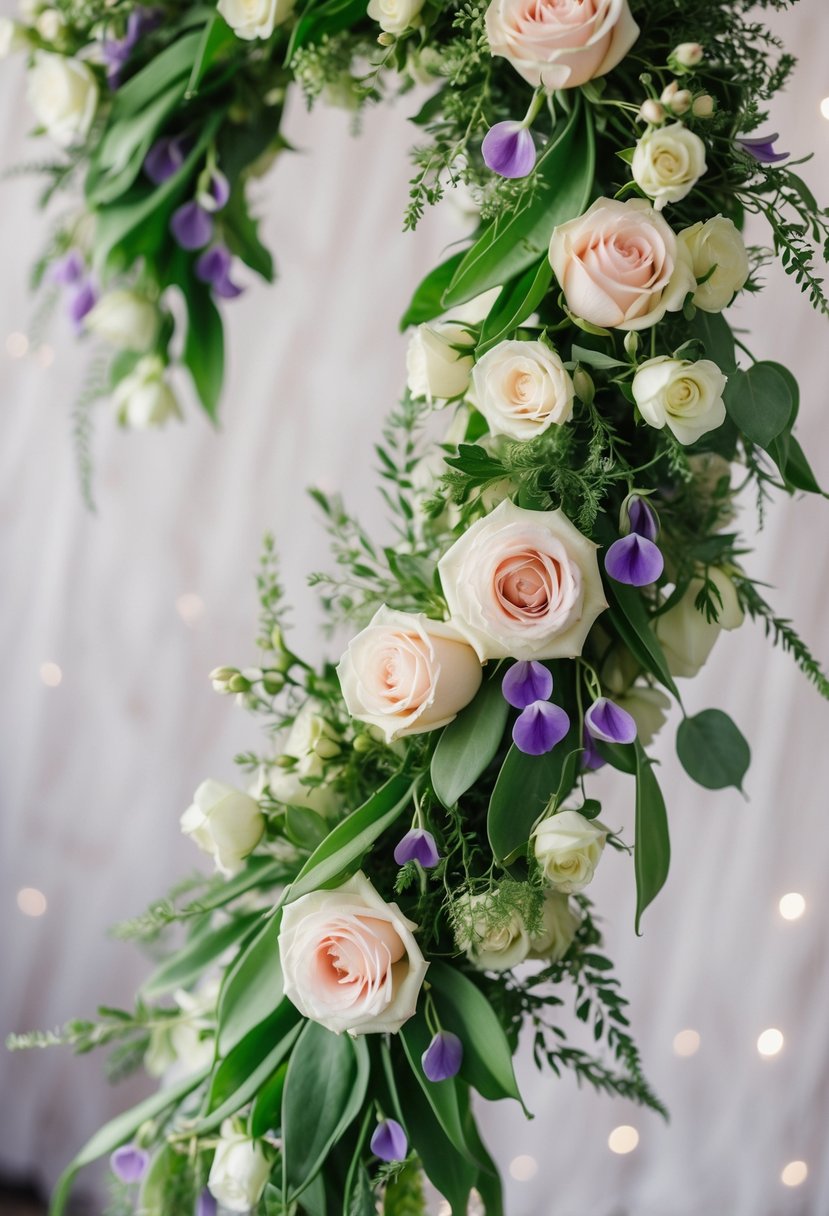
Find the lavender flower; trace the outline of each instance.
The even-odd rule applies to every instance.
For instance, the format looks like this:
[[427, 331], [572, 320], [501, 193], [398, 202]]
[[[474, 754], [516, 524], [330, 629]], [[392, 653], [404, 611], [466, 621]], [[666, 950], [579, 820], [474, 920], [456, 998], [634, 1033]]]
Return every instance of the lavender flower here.
[[392, 1119], [382, 1121], [378, 1124], [371, 1138], [370, 1145], [371, 1150], [377, 1157], [386, 1162], [404, 1161], [408, 1153], [408, 1142], [405, 1132], [400, 1123]]
[[531, 131], [521, 122], [509, 120], [497, 123], [488, 131], [482, 143], [482, 154], [487, 167], [504, 178], [521, 178], [527, 176], [534, 168], [536, 157], [535, 145]]
[[566, 712], [560, 707], [544, 700], [538, 700], [523, 709], [515, 723], [512, 734], [513, 740], [517, 748], [525, 754], [534, 755], [542, 755], [552, 750], [566, 735], [570, 726], [570, 719]]
[[196, 201], [191, 200], [178, 208], [173, 214], [170, 221], [170, 229], [177, 243], [186, 250], [198, 250], [208, 244], [213, 234], [213, 219]]
[[518, 709], [523, 709], [537, 700], [549, 700], [553, 690], [553, 678], [551, 673], [542, 663], [535, 661], [516, 661], [507, 671], [502, 682], [502, 693], [508, 703]]
[[207, 212], [215, 212], [225, 208], [230, 196], [230, 185], [226, 176], [214, 167], [207, 171], [200, 179], [197, 194], [197, 201]]
[[779, 137], [779, 133], [774, 133], [764, 136], [738, 137], [735, 142], [747, 153], [761, 164], [773, 164], [785, 160], [791, 154], [775, 151], [773, 144]]
[[612, 544], [605, 555], [604, 564], [608, 575], [616, 581], [637, 587], [649, 585], [659, 579], [664, 567], [664, 561], [661, 551], [653, 542], [632, 531], [628, 536], [623, 537]]
[[217, 1216], [217, 1201], [206, 1187], [200, 1193], [196, 1201], [195, 1216]]
[[416, 861], [425, 869], [434, 868], [441, 859], [433, 835], [425, 829], [413, 828], [400, 840], [394, 851], [394, 861], [401, 866], [409, 862]]
[[141, 1181], [147, 1169], [149, 1162], [149, 1154], [143, 1149], [134, 1144], [128, 1144], [115, 1149], [110, 1158], [110, 1166], [117, 1179], [126, 1184], [132, 1184]]
[[229, 299], [236, 298], [243, 293], [243, 289], [233, 282], [230, 276], [230, 270], [232, 262], [232, 256], [227, 248], [222, 245], [216, 245], [200, 255], [196, 262], [195, 269], [196, 276], [202, 281], [210, 284], [216, 295], [222, 298]]
[[181, 167], [190, 148], [191, 140], [186, 136], [164, 136], [155, 141], [149, 150], [143, 164], [143, 171], [153, 184], [160, 185], [174, 175]]
[[75, 286], [83, 279], [86, 270], [84, 258], [78, 249], [70, 248], [61, 258], [57, 259], [50, 265], [47, 275], [49, 281], [60, 286]]
[[629, 744], [633, 742], [638, 734], [636, 724], [631, 714], [607, 698], [599, 697], [586, 711], [584, 721], [586, 729], [593, 738], [607, 743]]
[[656, 542], [659, 531], [659, 521], [657, 515], [646, 499], [634, 495], [628, 500], [626, 510], [629, 530], [651, 542]]
[[104, 39], [102, 50], [109, 85], [114, 90], [121, 86], [124, 71], [130, 60], [136, 47], [143, 37], [157, 27], [163, 18], [157, 10], [138, 7], [129, 14], [124, 37], [120, 39]]
[[80, 333], [83, 328], [83, 324], [87, 315], [91, 312], [98, 300], [98, 292], [91, 278], [87, 278], [71, 293], [67, 305], [67, 314], [75, 332]]
[[583, 771], [595, 771], [604, 766], [606, 762], [597, 749], [595, 741], [589, 732], [586, 728], [583, 733], [583, 753], [581, 757], [581, 767]]
[[457, 1076], [463, 1059], [463, 1044], [458, 1036], [450, 1032], [441, 1030], [434, 1037], [421, 1058], [424, 1073], [429, 1081], [436, 1083]]

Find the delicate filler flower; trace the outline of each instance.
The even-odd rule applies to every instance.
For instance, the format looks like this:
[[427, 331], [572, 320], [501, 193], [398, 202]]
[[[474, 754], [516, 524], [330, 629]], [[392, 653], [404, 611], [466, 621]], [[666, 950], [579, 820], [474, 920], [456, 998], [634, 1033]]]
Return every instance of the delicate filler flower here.
[[685, 42], [680, 44], [674, 49], [669, 58], [674, 61], [682, 68], [689, 69], [699, 65], [702, 61], [704, 56], [704, 49], [701, 44], [694, 42]]
[[337, 737], [323, 715], [321, 703], [310, 698], [300, 708], [282, 745], [283, 755], [293, 758], [296, 762], [289, 768], [272, 765], [260, 775], [260, 782], [268, 787], [272, 797], [283, 804], [305, 808], [324, 816], [334, 811], [337, 805], [337, 796], [331, 785], [322, 780], [328, 771], [322, 753], [327, 753], [337, 741]]
[[636, 723], [631, 714], [606, 697], [599, 697], [588, 709], [585, 714], [585, 726], [590, 735], [597, 740], [609, 743], [628, 744], [632, 743], [637, 735]]
[[128, 1144], [120, 1147], [111, 1154], [110, 1165], [112, 1171], [119, 1180], [126, 1184], [134, 1184], [140, 1182], [147, 1170], [149, 1163], [149, 1155], [147, 1151], [134, 1144]]
[[687, 196], [707, 170], [705, 145], [698, 136], [679, 121], [656, 129], [650, 129], [641, 136], [636, 146], [631, 164], [632, 177], [643, 192], [654, 201], [655, 210], [660, 211], [666, 204], [677, 202]]
[[371, 1151], [381, 1160], [389, 1163], [406, 1160], [408, 1152], [408, 1141], [404, 1130], [400, 1123], [392, 1119], [387, 1119], [379, 1123], [372, 1135], [370, 1142]]
[[703, 435], [721, 426], [727, 417], [723, 396], [727, 378], [715, 363], [705, 359], [694, 362], [663, 356], [659, 356], [642, 364], [633, 379], [631, 388], [635, 402], [645, 422], [659, 430], [666, 426], [682, 445], [695, 443]]
[[98, 303], [98, 293], [94, 283], [91, 278], [87, 278], [70, 293], [67, 305], [67, 314], [76, 334], [81, 334], [85, 327], [86, 319]]
[[545, 432], [553, 425], [564, 424], [571, 419], [573, 411], [574, 385], [559, 356], [543, 342], [507, 340], [499, 343], [483, 355], [474, 366], [472, 374], [472, 400], [487, 421], [491, 435], [504, 435], [515, 440], [529, 440]]
[[435, 868], [441, 859], [433, 834], [423, 828], [412, 828], [399, 842], [394, 851], [394, 860], [400, 866], [413, 861], [418, 863], [425, 869]]
[[196, 261], [195, 270], [196, 276], [202, 281], [209, 284], [216, 295], [225, 299], [233, 299], [243, 294], [244, 289], [233, 282], [231, 277], [232, 255], [224, 245], [216, 245], [202, 253]]
[[660, 577], [664, 568], [664, 558], [656, 544], [632, 531], [630, 534], [616, 541], [608, 548], [604, 561], [606, 571], [615, 581], [637, 587], [650, 585]]
[[553, 690], [553, 676], [547, 667], [534, 660], [518, 660], [507, 670], [502, 682], [502, 693], [509, 704], [518, 709], [523, 709], [535, 702], [549, 700]]
[[460, 1070], [463, 1059], [463, 1043], [458, 1036], [442, 1029], [433, 1038], [421, 1059], [424, 1073], [429, 1081], [436, 1083], [449, 1079], [457, 1075]]
[[779, 133], [774, 133], [764, 136], [748, 136], [738, 137], [735, 142], [747, 153], [760, 163], [771, 164], [780, 162], [788, 158], [789, 153], [776, 151], [773, 145], [779, 137]]
[[729, 305], [735, 293], [745, 285], [750, 273], [749, 258], [742, 236], [731, 219], [717, 215], [704, 222], [698, 222], [678, 234], [678, 240], [687, 250], [691, 260], [694, 276], [698, 280], [693, 297], [693, 305], [707, 312], [719, 312]]
[[567, 735], [570, 725], [570, 718], [564, 709], [545, 700], [537, 700], [523, 709], [514, 725], [512, 735], [516, 747], [523, 753], [537, 756], [551, 751]]
[[76, 248], [70, 248], [64, 255], [51, 263], [46, 276], [50, 282], [60, 286], [70, 286], [77, 285], [84, 277], [86, 273], [86, 265], [82, 253]]
[[170, 229], [175, 240], [184, 250], [195, 250], [203, 248], [213, 238], [214, 222], [210, 214], [195, 200], [190, 200], [175, 210], [170, 220]]
[[531, 132], [522, 121], [506, 120], [493, 125], [484, 137], [481, 148], [484, 161], [488, 168], [502, 177], [515, 179], [525, 177], [530, 174], [535, 165], [536, 157], [535, 143]]

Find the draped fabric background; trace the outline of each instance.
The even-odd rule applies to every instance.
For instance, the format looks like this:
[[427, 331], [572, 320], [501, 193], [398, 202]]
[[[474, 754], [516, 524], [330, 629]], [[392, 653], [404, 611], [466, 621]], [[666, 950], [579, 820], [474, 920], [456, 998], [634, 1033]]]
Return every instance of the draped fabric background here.
[[[408, 179], [406, 103], [366, 116], [362, 139], [349, 138], [350, 117], [321, 109], [310, 118], [295, 104], [287, 131], [303, 153], [284, 157], [259, 191], [267, 238], [276, 251], [282, 278], [272, 291], [256, 283], [226, 311], [231, 359], [219, 434], [190, 408], [186, 423], [159, 434], [119, 434], [100, 407], [95, 445], [97, 515], [85, 511], [78, 492], [69, 427], [86, 360], [58, 319], [46, 338], [52, 350], [12, 358], [31, 322], [26, 273], [46, 233], [32, 180], [2, 185], [0, 336], [2, 571], [2, 752], [0, 756], [2, 915], [0, 1030], [51, 1027], [102, 1002], [128, 1004], [148, 965], [136, 949], [106, 938], [108, 924], [136, 913], [196, 864], [192, 847], [179, 836], [178, 816], [203, 776], [234, 779], [233, 753], [257, 743], [256, 722], [211, 690], [205, 674], [218, 663], [253, 660], [254, 572], [262, 531], [274, 529], [295, 614], [297, 647], [318, 654], [318, 612], [303, 577], [326, 562], [325, 538], [304, 487], [340, 488], [369, 522], [381, 526], [371, 447], [402, 383], [405, 341], [393, 326], [417, 280], [466, 229], [457, 207], [447, 201], [414, 236], [399, 233]], [[534, 1072], [528, 1056], [520, 1064], [533, 1123], [507, 1104], [485, 1110], [487, 1135], [507, 1176], [510, 1216], [804, 1216], [829, 1211], [829, 1158], [824, 1151], [829, 1099], [827, 924], [829, 710], [786, 657], [765, 644], [758, 626], [721, 638], [705, 673], [684, 687], [688, 712], [716, 705], [730, 712], [754, 745], [746, 793], [707, 794], [683, 776], [667, 728], [657, 748], [671, 816], [674, 865], [668, 887], [645, 916], [643, 939], [633, 934], [633, 874], [628, 858], [607, 854], [593, 888], [651, 1080], [671, 1111], [671, 1122]], [[0, 1057], [0, 1170], [50, 1180], [96, 1126], [146, 1090], [141, 1079], [110, 1090], [96, 1061], [57, 1051]], [[771, 268], [766, 292], [734, 313], [754, 352], [792, 366], [804, 390], [799, 432], [824, 484], [829, 484], [826, 382], [829, 330], [778, 268]], [[826, 609], [828, 503], [811, 499], [776, 504], [747, 568], [776, 587], [774, 601], [829, 663]], [[804, 174], [825, 199], [829, 194], [829, 129], [817, 106], [829, 88], [819, 30], [826, 27], [823, 0], [807, 0], [775, 23], [801, 61], [793, 86], [775, 105], [772, 124], [791, 153], [819, 152]], [[5, 166], [29, 160], [20, 64], [4, 64], [0, 76], [0, 135]], [[632, 790], [623, 775], [601, 776], [608, 823], [631, 827]], [[639, 1148], [624, 1157], [609, 1152], [608, 1134], [623, 1123], [639, 1130]], [[16, 893], [27, 886], [44, 892], [49, 908], [37, 919], [18, 911]], [[785, 1048], [771, 1060], [757, 1054], [757, 1035], [770, 1026], [783, 1031]], [[806, 915], [786, 923], [776, 905], [791, 890], [805, 895]], [[807, 1162], [809, 1178], [795, 1190], [781, 1185], [781, 1169], [793, 1159]], [[693, 1057], [675, 1055], [673, 1036], [690, 1027], [701, 1037]]]

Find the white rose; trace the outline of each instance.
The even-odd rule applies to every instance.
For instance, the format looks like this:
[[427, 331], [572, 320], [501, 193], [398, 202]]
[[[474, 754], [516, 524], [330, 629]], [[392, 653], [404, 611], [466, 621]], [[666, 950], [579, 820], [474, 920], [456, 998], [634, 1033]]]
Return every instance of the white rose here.
[[594, 620], [606, 607], [596, 553], [597, 545], [581, 534], [560, 510], [541, 512], [522, 509], [505, 499], [490, 514], [475, 522], [452, 546], [438, 563], [443, 590], [450, 610], [452, 622], [469, 641], [482, 661], [492, 658], [541, 659], [578, 656]]
[[715, 585], [722, 599], [721, 606], [714, 600], [719, 613], [717, 621], [708, 621], [704, 613], [696, 608], [695, 601], [704, 584], [702, 579], [693, 579], [682, 598], [671, 609], [655, 618], [654, 628], [672, 675], [680, 677], [694, 677], [707, 660], [722, 630], [733, 630], [742, 624], [744, 617], [733, 581], [721, 569], [712, 567], [707, 570], [708, 577]]
[[614, 695], [614, 700], [617, 705], [631, 714], [636, 724], [638, 738], [643, 747], [647, 747], [663, 727], [671, 707], [671, 701], [661, 690], [648, 686], [634, 685], [621, 695]]
[[485, 971], [503, 972], [521, 963], [528, 957], [532, 944], [524, 921], [517, 909], [512, 909], [506, 922], [500, 909], [496, 919], [491, 913], [492, 899], [488, 894], [470, 895], [464, 902], [469, 913], [464, 915], [463, 928], [459, 928], [457, 939], [458, 947], [466, 952], [467, 956], [476, 968]]
[[164, 1084], [169, 1085], [205, 1069], [212, 1063], [215, 1052], [213, 1032], [215, 1025], [215, 1013], [220, 987], [219, 978], [210, 978], [193, 993], [180, 989], [173, 993], [173, 997], [181, 1012], [179, 1016], [156, 1025], [151, 1032], [150, 1043], [144, 1058], [144, 1065], [150, 1076], [164, 1078]]
[[532, 841], [534, 853], [546, 881], [559, 892], [573, 894], [582, 891], [592, 880], [607, 839], [606, 830], [574, 810], [563, 810], [543, 820], [533, 833]]
[[413, 1014], [428, 965], [412, 933], [418, 927], [404, 917], [396, 905], [386, 903], [361, 871], [337, 889], [312, 892], [287, 905], [284, 912], [278, 942], [286, 995], [303, 1015], [336, 1033], [347, 1031], [352, 1034], [395, 1033]]
[[38, 51], [28, 76], [27, 89], [29, 102], [37, 119], [56, 143], [66, 146], [83, 141], [89, 132], [98, 103], [98, 86], [95, 76], [86, 63], [74, 58]]
[[454, 347], [474, 345], [474, 340], [464, 326], [448, 321], [438, 321], [418, 326], [410, 338], [406, 358], [408, 388], [413, 397], [429, 400], [454, 398], [464, 393], [468, 387], [473, 364], [472, 356], [463, 354]]
[[701, 138], [678, 121], [655, 129], [650, 129], [641, 136], [636, 146], [631, 165], [633, 179], [646, 195], [653, 200], [657, 212], [667, 204], [676, 202], [685, 197], [707, 170], [705, 146]]
[[0, 59], [4, 59], [14, 52], [27, 49], [29, 43], [23, 28], [20, 23], [6, 16], [0, 15]]
[[523, 0], [492, 0], [486, 14], [486, 33], [492, 55], [505, 57], [529, 84], [551, 90], [574, 87], [607, 73], [621, 61], [638, 38], [639, 28], [633, 19], [626, 0], [538, 0], [534, 4]]
[[707, 279], [696, 287], [693, 299], [695, 305], [705, 312], [720, 312], [730, 303], [735, 293], [745, 285], [750, 273], [749, 259], [742, 236], [731, 219], [717, 215], [704, 223], [700, 222], [679, 232], [678, 240], [688, 251], [696, 279]]
[[504, 341], [491, 349], [474, 365], [472, 376], [475, 405], [487, 420], [492, 435], [504, 435], [517, 440], [530, 439], [545, 432], [551, 425], [566, 423], [572, 417], [574, 390], [573, 383], [559, 357], [540, 341]]
[[727, 415], [722, 396], [728, 379], [711, 360], [688, 361], [659, 356], [642, 364], [633, 379], [632, 392], [637, 406], [646, 423], [658, 429], [667, 426], [679, 442], [684, 445], [693, 444], [704, 434], [721, 426]]
[[564, 957], [571, 945], [581, 922], [580, 916], [571, 904], [567, 896], [557, 891], [546, 892], [542, 916], [542, 922], [539, 932], [532, 937], [531, 948], [528, 957], [557, 963]]
[[347, 709], [352, 716], [381, 730], [387, 743], [405, 735], [433, 730], [448, 724], [474, 697], [482, 681], [481, 664], [474, 650], [452, 625], [428, 619], [424, 615], [394, 611], [382, 606], [368, 626], [350, 642], [337, 670]]
[[296, 0], [219, 0], [217, 7], [219, 13], [239, 38], [244, 40], [265, 39], [269, 38], [276, 27], [284, 23], [292, 16]]
[[271, 1169], [268, 1159], [260, 1142], [252, 1139], [236, 1129], [232, 1120], [225, 1120], [221, 1127], [221, 1137], [216, 1148], [207, 1183], [209, 1191], [222, 1207], [233, 1213], [248, 1213], [258, 1204], [270, 1177]]
[[35, 27], [38, 33], [45, 42], [56, 43], [60, 38], [66, 26], [66, 21], [62, 13], [56, 9], [46, 9], [37, 16]]
[[85, 318], [85, 327], [91, 332], [117, 348], [142, 353], [148, 350], [155, 340], [158, 331], [159, 319], [157, 310], [147, 298], [130, 289], [116, 289], [104, 295]]
[[244, 860], [255, 848], [264, 833], [265, 821], [256, 800], [237, 788], [208, 778], [195, 791], [193, 804], [182, 814], [180, 822], [182, 832], [193, 839], [198, 847], [213, 857], [218, 870], [230, 877], [240, 869]]
[[370, 0], [368, 7], [368, 16], [378, 22], [384, 32], [394, 35], [399, 35], [412, 27], [424, 4], [424, 0]]
[[276, 800], [292, 806], [306, 808], [324, 816], [336, 809], [337, 797], [331, 787], [324, 784], [310, 785], [304, 783], [303, 778], [321, 778], [325, 770], [323, 758], [316, 749], [327, 742], [335, 744], [337, 740], [329, 725], [318, 711], [317, 703], [310, 699], [301, 707], [294, 720], [283, 746], [284, 753], [296, 759], [296, 765], [290, 769], [284, 769], [276, 765], [268, 767], [263, 780]]
[[160, 356], [146, 356], [139, 360], [132, 372], [120, 380], [113, 391], [113, 401], [119, 422], [135, 429], [145, 429], [162, 426], [172, 417], [181, 418], [182, 414], [177, 398], [164, 376], [164, 365]]

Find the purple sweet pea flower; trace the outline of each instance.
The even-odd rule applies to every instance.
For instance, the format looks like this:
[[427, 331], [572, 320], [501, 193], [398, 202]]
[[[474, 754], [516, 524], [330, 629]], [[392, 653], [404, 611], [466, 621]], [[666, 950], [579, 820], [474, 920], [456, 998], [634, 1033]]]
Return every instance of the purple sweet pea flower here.
[[232, 256], [227, 248], [221, 245], [217, 245], [201, 254], [196, 263], [195, 270], [196, 276], [202, 281], [210, 284], [215, 294], [222, 298], [229, 299], [235, 298], [243, 293], [243, 289], [231, 281], [230, 270], [232, 262]]
[[225, 207], [230, 197], [230, 185], [226, 176], [214, 167], [210, 172], [208, 180], [203, 184], [204, 178], [200, 180], [199, 192], [197, 197], [200, 204], [206, 210], [210, 212], [219, 211]]
[[132, 1184], [140, 1182], [146, 1172], [149, 1162], [149, 1154], [143, 1149], [134, 1144], [128, 1144], [115, 1149], [110, 1158], [110, 1166], [117, 1179], [126, 1184]]
[[773, 144], [779, 137], [779, 133], [773, 133], [766, 136], [738, 137], [735, 142], [746, 152], [757, 161], [764, 164], [774, 164], [787, 159], [790, 154], [775, 151]]
[[143, 171], [153, 184], [160, 185], [174, 175], [181, 167], [189, 150], [192, 141], [187, 136], [164, 136], [155, 141], [149, 150], [143, 164]]
[[542, 663], [535, 661], [516, 661], [505, 674], [502, 683], [502, 692], [505, 699], [511, 706], [522, 710], [534, 702], [548, 700], [553, 692], [553, 678], [551, 673]]
[[583, 733], [583, 752], [581, 758], [581, 767], [583, 771], [595, 771], [604, 766], [606, 762], [597, 749], [595, 741], [587, 729]]
[[393, 853], [395, 862], [401, 866], [409, 862], [416, 861], [425, 869], [434, 868], [441, 859], [433, 835], [425, 829], [413, 828], [400, 840]]
[[83, 329], [83, 324], [86, 317], [97, 303], [98, 295], [95, 285], [91, 279], [87, 278], [71, 293], [67, 305], [67, 314], [74, 330], [78, 335]]
[[408, 1153], [408, 1142], [405, 1132], [400, 1123], [392, 1119], [382, 1121], [378, 1124], [371, 1138], [370, 1145], [371, 1150], [377, 1157], [386, 1162], [404, 1161]]
[[170, 229], [176, 241], [183, 249], [190, 250], [200, 249], [207, 245], [213, 234], [213, 219], [196, 201], [191, 200], [178, 208], [173, 214], [170, 221]]
[[605, 556], [605, 568], [609, 576], [619, 582], [638, 587], [649, 585], [659, 579], [664, 567], [664, 558], [658, 547], [653, 542], [633, 532], [611, 544]]
[[512, 734], [515, 745], [521, 752], [531, 755], [542, 755], [552, 750], [566, 735], [570, 726], [569, 716], [562, 708], [547, 701], [539, 700], [523, 709], [515, 723]]
[[659, 521], [655, 512], [645, 498], [634, 496], [627, 503], [627, 514], [630, 532], [634, 533], [651, 542], [656, 542], [659, 531]]
[[586, 711], [584, 720], [585, 728], [593, 738], [608, 743], [629, 744], [633, 742], [638, 734], [635, 721], [631, 714], [607, 698], [599, 697]]
[[47, 277], [50, 282], [62, 286], [73, 286], [78, 284], [83, 278], [86, 272], [85, 260], [79, 250], [71, 248], [63, 256], [52, 263], [47, 273]]
[[463, 1059], [463, 1044], [458, 1036], [450, 1032], [442, 1030], [434, 1036], [421, 1058], [424, 1073], [429, 1081], [436, 1083], [457, 1076]]
[[120, 39], [105, 39], [102, 48], [103, 59], [106, 66], [108, 84], [113, 89], [117, 89], [122, 82], [123, 73], [136, 47], [143, 37], [161, 24], [162, 16], [158, 10], [139, 7], [132, 11], [128, 17], [124, 37]]
[[196, 1201], [195, 1212], [194, 1216], [216, 1216], [217, 1212], [217, 1201], [206, 1187], [200, 1193]]
[[532, 134], [521, 122], [508, 120], [497, 123], [488, 131], [482, 143], [482, 154], [487, 167], [504, 178], [521, 178], [527, 176], [535, 166], [536, 152]]

